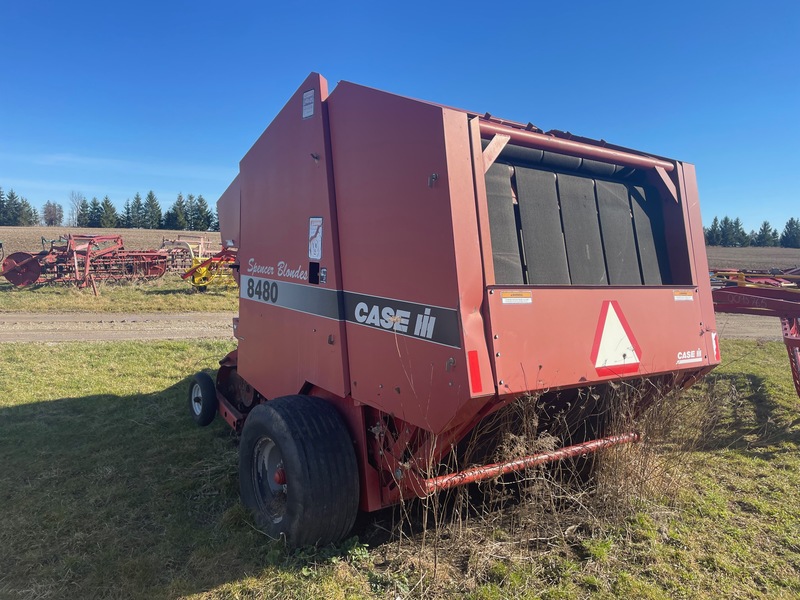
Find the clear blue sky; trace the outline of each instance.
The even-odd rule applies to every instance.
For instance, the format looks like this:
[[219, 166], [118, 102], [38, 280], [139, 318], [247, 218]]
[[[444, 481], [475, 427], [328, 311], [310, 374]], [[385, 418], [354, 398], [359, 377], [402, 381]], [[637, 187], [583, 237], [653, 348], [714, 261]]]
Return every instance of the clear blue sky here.
[[67, 207], [70, 191], [79, 191], [88, 197], [109, 195], [118, 207], [135, 194], [153, 189], [166, 210], [179, 192], [201, 194], [213, 203], [237, 172], [238, 161], [309, 72], [319, 71], [331, 84], [346, 80], [414, 97], [597, 138], [697, 164], [705, 224], [715, 215], [741, 218], [746, 229], [756, 229], [764, 218], [780, 229], [789, 217], [800, 217], [797, 177], [800, 167], [800, 0], [657, 2], [634, 1], [506, 2], [378, 2], [176, 1], [0, 0], [0, 188], [12, 188], [38, 207], [50, 199]]

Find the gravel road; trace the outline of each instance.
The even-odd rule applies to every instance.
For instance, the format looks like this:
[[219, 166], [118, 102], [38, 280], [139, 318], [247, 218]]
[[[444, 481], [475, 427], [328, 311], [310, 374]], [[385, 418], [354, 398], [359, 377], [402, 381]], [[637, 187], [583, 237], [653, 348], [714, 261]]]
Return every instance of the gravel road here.
[[[216, 313], [77, 313], [0, 313], [0, 342], [32, 341], [47, 342], [76, 341], [223, 339], [232, 339], [232, 314], [225, 312]], [[722, 338], [741, 339], [782, 340], [779, 319], [745, 315], [717, 314], [717, 327]]]
[[232, 339], [232, 313], [227, 312], [211, 313], [66, 313], [0, 313], [0, 343], [9, 342], [115, 341], [120, 340], [178, 340], [201, 339]]

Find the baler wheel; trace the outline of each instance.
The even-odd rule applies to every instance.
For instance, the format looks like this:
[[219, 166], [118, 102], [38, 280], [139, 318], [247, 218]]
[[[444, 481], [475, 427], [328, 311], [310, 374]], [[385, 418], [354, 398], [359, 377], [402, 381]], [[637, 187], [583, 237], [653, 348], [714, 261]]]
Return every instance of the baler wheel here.
[[210, 376], [203, 372], [198, 372], [193, 378], [189, 390], [188, 398], [190, 413], [195, 421], [200, 426], [208, 426], [214, 419], [218, 409], [218, 403], [216, 395], [216, 387], [214, 382]]
[[240, 442], [239, 471], [241, 501], [253, 511], [258, 527], [273, 539], [284, 539], [289, 547], [328, 544], [342, 539], [350, 532], [357, 514], [359, 499], [359, 476], [352, 440], [342, 417], [330, 403], [315, 397], [295, 395], [282, 397], [257, 406], [247, 415]]

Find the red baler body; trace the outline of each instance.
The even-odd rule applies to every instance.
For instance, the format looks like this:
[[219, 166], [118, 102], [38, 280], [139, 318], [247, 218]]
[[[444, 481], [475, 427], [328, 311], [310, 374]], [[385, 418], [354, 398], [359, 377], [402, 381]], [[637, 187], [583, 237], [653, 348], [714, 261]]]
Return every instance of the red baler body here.
[[[325, 79], [312, 73], [242, 159], [239, 175], [218, 203], [223, 244], [238, 247], [240, 302], [235, 369], [261, 400], [301, 393], [323, 397], [336, 405], [348, 423], [361, 471], [361, 509], [373, 510], [396, 501], [404, 493], [423, 493], [426, 488], [413, 465], [415, 458], [442, 455], [486, 415], [523, 394], [595, 385], [611, 380], [665, 376], [676, 386], [705, 373], [719, 361], [694, 166], [555, 132], [547, 135], [533, 128], [343, 82], [329, 95]], [[221, 397], [227, 421], [239, 428], [248, 411], [238, 398]], [[406, 470], [403, 483], [394, 476], [399, 466]]]

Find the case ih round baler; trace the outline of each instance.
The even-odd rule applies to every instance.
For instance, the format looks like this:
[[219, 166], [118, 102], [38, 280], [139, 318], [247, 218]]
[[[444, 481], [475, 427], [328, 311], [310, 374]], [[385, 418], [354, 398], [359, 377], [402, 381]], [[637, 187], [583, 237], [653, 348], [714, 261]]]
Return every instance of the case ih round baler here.
[[342, 81], [329, 96], [325, 78], [311, 74], [240, 162], [239, 174], [218, 202], [223, 245], [238, 250], [240, 305], [234, 328], [239, 347], [222, 360], [215, 381], [201, 373], [192, 382], [189, 398], [196, 422], [207, 425], [218, 412], [240, 434], [240, 495], [266, 533], [295, 545], [326, 543], [346, 536], [359, 510], [372, 511], [412, 498], [638, 439], [635, 431], [603, 436], [601, 427], [586, 427], [596, 435], [568, 436], [558, 450], [447, 470], [445, 459], [485, 418], [524, 395], [580, 404], [610, 382], [648, 380], [661, 390], [689, 385], [720, 362], [695, 176], [693, 165], [558, 132], [406, 98]]

